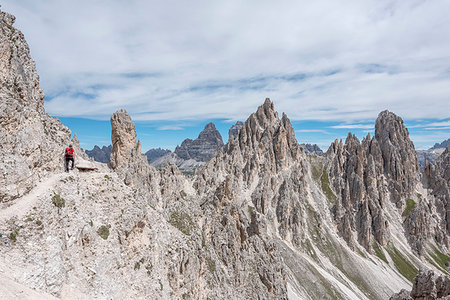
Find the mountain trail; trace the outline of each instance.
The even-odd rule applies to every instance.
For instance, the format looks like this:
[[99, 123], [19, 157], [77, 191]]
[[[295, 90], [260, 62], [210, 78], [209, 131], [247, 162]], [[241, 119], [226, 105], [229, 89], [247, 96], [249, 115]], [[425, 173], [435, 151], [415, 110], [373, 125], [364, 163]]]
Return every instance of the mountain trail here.
[[[13, 204], [5, 208], [0, 209], [0, 222], [3, 222], [15, 216], [19, 218], [23, 217], [27, 212], [35, 206], [40, 197], [49, 191], [55, 184], [58, 180], [62, 180], [69, 175], [65, 173], [58, 173], [50, 176], [45, 179], [41, 180], [29, 193], [20, 198], [15, 200]], [[73, 172], [69, 174], [74, 174]]]

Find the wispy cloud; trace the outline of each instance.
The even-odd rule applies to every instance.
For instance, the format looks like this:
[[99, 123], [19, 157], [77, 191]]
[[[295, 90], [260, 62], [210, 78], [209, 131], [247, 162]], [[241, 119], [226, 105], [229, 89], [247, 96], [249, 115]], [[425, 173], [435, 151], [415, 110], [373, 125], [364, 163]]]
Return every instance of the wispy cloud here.
[[183, 130], [183, 127], [171, 125], [167, 125], [165, 126], [161, 126], [156, 129], [160, 130]]
[[[407, 119], [448, 119], [450, 91], [449, 63], [450, 39], [444, 38], [450, 35], [450, 2], [446, 0], [424, 1], [380, 1], [376, 0], [340, 2], [329, 0], [304, 2], [292, 1], [198, 1], [190, 2], [129, 0], [125, 6], [121, 1], [68, 1], [3, 0], [1, 8], [17, 15], [17, 27], [24, 32], [41, 76], [41, 85], [47, 94], [46, 109], [52, 115], [107, 119], [118, 108], [126, 108], [134, 119], [175, 121], [217, 118], [243, 120], [267, 97], [271, 97], [279, 111], [285, 111], [292, 120], [318, 120], [356, 123], [374, 119], [381, 110], [388, 109]], [[349, 129], [370, 127], [339, 127]]]
[[374, 128], [374, 124], [341, 124], [339, 125], [329, 126], [329, 128], [338, 129], [372, 129]]
[[300, 130], [295, 130], [295, 132], [302, 133], [320, 133], [329, 134], [331, 133], [327, 131], [322, 129], [298, 129]]
[[423, 128], [426, 130], [446, 130], [450, 129], [450, 126], [446, 126], [444, 127], [429, 127]]

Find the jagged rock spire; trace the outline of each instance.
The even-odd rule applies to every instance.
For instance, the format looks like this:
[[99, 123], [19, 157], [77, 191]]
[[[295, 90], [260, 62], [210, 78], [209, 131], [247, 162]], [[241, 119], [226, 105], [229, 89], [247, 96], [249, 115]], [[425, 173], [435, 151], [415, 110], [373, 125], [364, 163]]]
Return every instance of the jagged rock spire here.
[[111, 117], [111, 129], [112, 127], [111, 137], [113, 149], [110, 158], [110, 164], [113, 169], [121, 167], [129, 157], [131, 153], [140, 143], [136, 143], [136, 133], [135, 126], [129, 115], [126, 110], [120, 109], [114, 113]]
[[375, 139], [378, 141], [383, 159], [384, 172], [387, 176], [394, 184], [392, 189], [394, 200], [397, 201], [411, 193], [415, 185], [418, 181], [419, 170], [416, 153], [413, 142], [409, 139], [409, 133], [402, 119], [393, 113], [386, 110], [380, 113], [376, 121], [375, 128]]

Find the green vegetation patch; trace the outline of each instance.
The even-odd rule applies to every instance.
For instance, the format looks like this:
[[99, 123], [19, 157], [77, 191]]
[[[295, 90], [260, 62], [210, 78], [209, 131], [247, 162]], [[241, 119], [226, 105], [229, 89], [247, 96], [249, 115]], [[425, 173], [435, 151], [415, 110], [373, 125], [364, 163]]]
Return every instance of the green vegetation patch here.
[[337, 198], [336, 196], [331, 189], [329, 180], [328, 175], [325, 169], [324, 169], [322, 173], [321, 180], [321, 186], [323, 191], [327, 197], [329, 201], [335, 203]]
[[395, 266], [400, 273], [406, 278], [410, 281], [412, 282], [414, 278], [418, 273], [418, 269], [405, 257], [393, 246], [388, 246], [387, 249], [386, 249], [393, 261]]
[[32, 217], [27, 217], [26, 221], [29, 222], [33, 221], [35, 219]]
[[150, 276], [151, 276], [151, 271], [152, 273], [153, 266], [151, 262], [150, 262], [145, 266], [147, 267], [145, 267], [147, 271], [147, 275]]
[[375, 255], [387, 263], [388, 263], [388, 261], [380, 245], [376, 242], [373, 243], [373, 248], [375, 252]]
[[10, 241], [16, 242], [17, 240], [17, 232], [11, 232], [8, 237], [9, 237]]
[[175, 227], [179, 230], [184, 234], [186, 235], [190, 235], [192, 230], [194, 226], [194, 221], [193, 223], [192, 219], [187, 213], [179, 211], [172, 211], [170, 215], [170, 217], [168, 221], [171, 225]]
[[109, 227], [104, 225], [100, 226], [97, 232], [101, 238], [102, 237], [105, 240], [107, 240], [109, 236], [110, 232], [109, 231]]
[[408, 217], [411, 212], [415, 207], [416, 205], [415, 201], [409, 198], [407, 199], [406, 200], [406, 207], [402, 214], [403, 217]]
[[445, 270], [446, 268], [445, 264], [448, 262], [450, 263], [450, 257], [441, 252], [434, 246], [432, 246], [433, 250], [432, 252], [429, 252], [430, 255], [439, 266]]
[[205, 258], [208, 270], [212, 273], [215, 273], [216, 269], [216, 265], [214, 260], [208, 257]]
[[104, 178], [108, 180], [111, 179], [109, 175], [108, 177], [107, 173], [105, 176], [104, 174]]
[[321, 174], [320, 171], [314, 166], [312, 166], [312, 173], [313, 179], [318, 180], [319, 180], [320, 176], [321, 178]]
[[53, 197], [52, 198], [52, 202], [56, 207], [61, 208], [65, 207], [65, 199], [63, 198], [58, 194], [54, 193]]
[[42, 221], [40, 220], [36, 220], [36, 222], [35, 222], [37, 226], [41, 226], [42, 225]]
[[180, 196], [184, 199], [187, 195], [187, 193], [183, 190], [180, 191]]

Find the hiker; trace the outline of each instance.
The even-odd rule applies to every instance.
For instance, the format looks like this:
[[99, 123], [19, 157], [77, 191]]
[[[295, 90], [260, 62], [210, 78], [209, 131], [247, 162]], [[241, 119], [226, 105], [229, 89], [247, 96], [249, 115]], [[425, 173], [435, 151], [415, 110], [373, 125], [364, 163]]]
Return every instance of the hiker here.
[[71, 168], [73, 171], [74, 165], [74, 148], [73, 150], [71, 143], [67, 149], [66, 147], [65, 154], [65, 168], [66, 172], [69, 172], [69, 161], [71, 161]]

